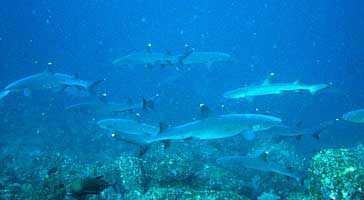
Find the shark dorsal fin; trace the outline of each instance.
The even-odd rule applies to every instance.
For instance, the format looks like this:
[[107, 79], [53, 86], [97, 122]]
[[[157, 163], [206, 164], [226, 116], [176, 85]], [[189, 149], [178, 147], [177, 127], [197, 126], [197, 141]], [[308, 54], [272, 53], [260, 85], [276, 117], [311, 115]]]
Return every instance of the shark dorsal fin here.
[[73, 76], [74, 79], [79, 79], [79, 74], [77, 73], [76, 72]]
[[106, 93], [104, 93], [98, 96], [99, 101], [103, 103], [107, 103], [108, 101], [108, 94]]
[[152, 49], [150, 48], [152, 48], [152, 44], [150, 43], [148, 43], [146, 47], [146, 51], [145, 49], [146, 53], [152, 53]]
[[298, 85], [302, 83], [298, 80], [297, 80], [292, 83], [296, 85]]
[[159, 134], [163, 133], [164, 132], [168, 129], [168, 125], [162, 122], [160, 122], [159, 125]]
[[201, 119], [205, 119], [208, 118], [209, 114], [209, 110], [208, 106], [207, 106], [204, 104], [200, 104], [200, 117]]
[[135, 121], [138, 123], [142, 122], [140, 120], [140, 113], [136, 113], [134, 119], [135, 117]]
[[126, 103], [128, 104], [126, 105], [133, 105], [133, 102], [131, 98], [128, 98]]
[[265, 162], [268, 162], [268, 160], [270, 152], [267, 150], [265, 150], [259, 154], [258, 157], [259, 159]]
[[48, 65], [44, 72], [44, 73], [52, 75], [55, 74], [54, 69], [53, 71], [52, 65]]
[[271, 84], [271, 80], [273, 75], [269, 75], [263, 82], [262, 85], [267, 85]]

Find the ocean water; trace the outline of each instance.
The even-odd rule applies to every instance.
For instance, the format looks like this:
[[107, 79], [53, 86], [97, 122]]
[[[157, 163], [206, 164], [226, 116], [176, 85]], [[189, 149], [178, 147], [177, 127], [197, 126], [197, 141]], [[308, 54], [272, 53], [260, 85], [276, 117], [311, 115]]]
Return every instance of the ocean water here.
[[[344, 149], [351, 150], [364, 142], [364, 124], [350, 122], [340, 119], [344, 113], [363, 108], [364, 48], [364, 2], [358, 0], [348, 1], [331, 1], [327, 0], [311, 1], [219, 1], [215, 0], [157, 1], [76, 0], [56, 1], [45, 0], [31, 1], [16, 1], [4, 0], [0, 7], [0, 87], [4, 88], [11, 83], [28, 76], [44, 72], [48, 68], [57, 73], [64, 73], [89, 82], [105, 79], [92, 94], [79, 87], [37, 89], [28, 94], [27, 86], [0, 99], [0, 199], [278, 199], [304, 199], [364, 199], [362, 192], [356, 187], [347, 195], [338, 183], [332, 191], [313, 171], [315, 166], [312, 158], [328, 149]], [[99, 127], [97, 123], [101, 119], [114, 118], [136, 120], [157, 127], [162, 122], [171, 128], [191, 122], [200, 122], [200, 104], [208, 105], [211, 117], [237, 113], [263, 114], [281, 118], [285, 128], [319, 131], [319, 138], [308, 136], [286, 138], [269, 136], [264, 138], [257, 137], [250, 141], [239, 134], [218, 139], [199, 139], [193, 136], [180, 140], [161, 141], [140, 145], [113, 137], [111, 132]], [[162, 66], [158, 62], [147, 65], [114, 65], [113, 60], [138, 52], [147, 53], [147, 44], [151, 44], [150, 52], [166, 55], [184, 55], [187, 44], [195, 52], [223, 52], [231, 55], [231, 59], [222, 62], [189, 64], [178, 63]], [[223, 96], [227, 91], [253, 85], [261, 85], [269, 75], [272, 83], [291, 83], [298, 81], [307, 84], [330, 84], [328, 88], [313, 94], [306, 91], [294, 91], [254, 97], [254, 99], [228, 99]], [[87, 102], [97, 102], [102, 110], [105, 103], [116, 102], [127, 105], [141, 103], [143, 98], [154, 102], [154, 108], [101, 113], [66, 109], [71, 105]], [[216, 160], [223, 157], [252, 155], [262, 151], [271, 156], [262, 163], [256, 162], [251, 167], [235, 162], [220, 164]], [[75, 194], [72, 184], [78, 180], [87, 180], [101, 175], [109, 187], [92, 189], [92, 193]], [[299, 181], [282, 172], [287, 171], [299, 175]], [[274, 162], [274, 169], [261, 169]], [[364, 174], [364, 170], [357, 167], [358, 174]], [[361, 163], [360, 155], [354, 163]], [[354, 185], [354, 181], [350, 179], [347, 183]]]

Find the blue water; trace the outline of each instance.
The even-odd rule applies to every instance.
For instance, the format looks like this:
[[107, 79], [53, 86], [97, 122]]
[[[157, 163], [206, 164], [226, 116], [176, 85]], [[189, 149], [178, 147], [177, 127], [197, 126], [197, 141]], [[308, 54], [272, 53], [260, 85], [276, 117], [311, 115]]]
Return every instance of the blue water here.
[[[69, 74], [78, 74], [83, 80], [107, 80], [97, 88], [99, 92], [108, 94], [111, 100], [123, 102], [130, 98], [137, 102], [144, 98], [155, 98], [155, 110], [141, 114], [143, 120], [156, 125], [162, 121], [174, 126], [197, 118], [201, 102], [208, 105], [215, 114], [238, 113], [266, 113], [281, 117], [288, 125], [302, 121], [305, 127], [314, 127], [323, 122], [339, 119], [343, 113], [363, 107], [364, 49], [364, 2], [359, 0], [345, 1], [322, 0], [316, 1], [211, 1], [206, 0], [166, 1], [133, 1], [101, 0], [81, 1], [77, 0], [57, 1], [44, 0], [24, 2], [5, 0], [0, 5], [0, 88], [18, 79], [44, 70], [50, 62], [56, 71]], [[130, 151], [131, 146], [114, 141], [108, 134], [97, 128], [94, 122], [99, 117], [66, 112], [63, 108], [71, 104], [86, 101], [88, 97], [58, 93], [35, 92], [27, 98], [20, 94], [8, 96], [0, 102], [0, 133], [2, 142], [17, 145], [16, 149], [23, 149], [28, 152], [45, 152], [53, 150], [79, 156], [82, 161], [108, 160], [118, 156], [121, 151]], [[182, 53], [186, 43], [197, 51], [219, 51], [231, 54], [235, 61], [216, 63], [209, 71], [204, 65], [190, 66], [178, 71], [173, 67], [148, 69], [143, 67], [118, 67], [111, 64], [117, 58], [131, 53], [143, 51], [148, 43], [152, 44], [152, 52]], [[262, 83], [269, 73], [274, 73], [273, 82], [291, 82], [298, 80], [308, 84], [332, 83], [332, 87], [315, 95], [304, 93], [289, 93], [282, 95], [258, 97], [252, 102], [241, 100], [227, 100], [221, 95], [227, 91], [246, 85]], [[364, 126], [337, 121], [321, 137], [319, 141], [306, 137], [300, 142], [294, 142], [297, 149], [305, 155], [311, 155], [321, 149], [329, 147], [351, 147], [364, 141]], [[3, 154], [13, 151], [2, 148]]]

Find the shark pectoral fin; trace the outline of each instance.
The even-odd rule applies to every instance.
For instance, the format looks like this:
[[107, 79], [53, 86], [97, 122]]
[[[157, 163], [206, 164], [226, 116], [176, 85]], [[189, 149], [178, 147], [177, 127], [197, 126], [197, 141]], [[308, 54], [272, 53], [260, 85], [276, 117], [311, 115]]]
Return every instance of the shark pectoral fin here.
[[215, 63], [211, 61], [209, 62], [206, 63], [206, 64], [208, 71], [210, 71], [212, 67], [212, 65]]
[[302, 135], [297, 135], [296, 138], [296, 140], [300, 141], [302, 139]]
[[144, 98], [142, 98], [142, 106], [143, 110], [153, 110], [154, 108], [154, 103], [153, 99], [150, 99], [148, 100]]
[[246, 140], [250, 141], [254, 140], [255, 136], [255, 134], [253, 130], [246, 130], [248, 131], [244, 131], [242, 134]]
[[59, 87], [58, 91], [60, 92], [64, 92], [69, 86], [68, 85], [64, 85], [60, 87]]
[[25, 88], [23, 91], [23, 95], [27, 97], [31, 95], [31, 90], [29, 88]]
[[144, 146], [140, 146], [140, 148], [137, 156], [140, 158], [144, 156], [144, 154], [148, 151], [149, 147], [148, 145]]
[[6, 96], [10, 93], [10, 90], [5, 90], [1, 92], [0, 93], [0, 99], [4, 98]]
[[162, 122], [160, 122], [159, 125], [159, 130], [158, 134], [163, 134], [163, 132], [164, 132], [168, 129], [168, 125]]
[[[86, 88], [89, 94], [92, 95], [96, 95], [96, 90], [95, 90], [98, 85], [106, 80], [107, 79], [101, 79], [90, 83], [91, 84], [88, 84], [87, 88]], [[77, 89], [82, 90], [85, 89], [81, 87]]]
[[199, 138], [198, 137], [194, 137], [193, 136], [183, 139], [185, 141], [190, 141], [199, 140]]
[[164, 150], [168, 149], [170, 146], [171, 140], [164, 140], [160, 142], [164, 143], [163, 144]]
[[318, 85], [314, 85], [309, 88], [309, 90], [311, 94], [315, 94], [319, 91], [323, 89], [327, 88], [332, 85], [326, 84], [320, 84]]

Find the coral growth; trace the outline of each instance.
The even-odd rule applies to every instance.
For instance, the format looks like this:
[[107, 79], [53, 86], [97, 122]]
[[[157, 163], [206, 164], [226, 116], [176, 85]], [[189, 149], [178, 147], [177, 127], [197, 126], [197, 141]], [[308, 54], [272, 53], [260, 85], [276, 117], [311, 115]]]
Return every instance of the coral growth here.
[[320, 199], [322, 198], [327, 199], [364, 199], [363, 184], [364, 186], [364, 167], [363, 163], [364, 149], [362, 145], [351, 149], [330, 149], [324, 150], [315, 155], [312, 160], [312, 165], [309, 170], [310, 174], [310, 192], [311, 196]]

